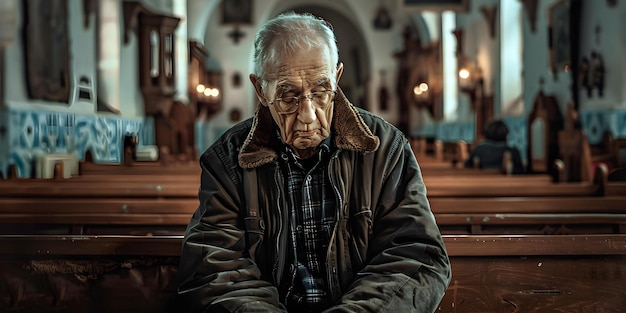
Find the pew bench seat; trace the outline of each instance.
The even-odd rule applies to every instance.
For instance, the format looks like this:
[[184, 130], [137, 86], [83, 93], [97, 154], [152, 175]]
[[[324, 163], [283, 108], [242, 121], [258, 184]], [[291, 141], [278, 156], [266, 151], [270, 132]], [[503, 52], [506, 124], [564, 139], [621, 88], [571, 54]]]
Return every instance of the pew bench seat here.
[[[5, 180], [0, 180], [0, 198], [5, 197], [143, 197], [197, 197], [199, 183], [197, 179], [178, 179], [174, 177], [159, 179], [155, 176], [152, 180], [134, 179], [113, 179], [103, 180], [81, 179], [51, 180], [47, 179]], [[483, 179], [464, 180], [460, 179], [456, 181], [433, 177], [425, 179], [428, 195], [430, 197], [492, 197], [515, 196], [600, 196], [605, 193], [606, 185], [594, 182], [552, 183], [531, 178], [527, 181], [513, 179], [492, 179], [488, 176]], [[621, 191], [616, 188], [608, 190], [613, 194], [617, 194]]]
[[[626, 196], [584, 197], [435, 197], [430, 199], [430, 205], [441, 231], [446, 234], [508, 234], [513, 233], [530, 234], [589, 233], [626, 233]], [[13, 197], [0, 199], [0, 228], [4, 233], [19, 234], [148, 234], [157, 235], [182, 234], [198, 204], [196, 196], [184, 198], [96, 197], [92, 198], [32, 197]]]
[[[179, 312], [181, 301], [176, 295], [177, 269], [182, 241], [180, 236], [17, 236], [0, 235], [0, 312], [47, 312], [51, 310], [71, 313], [91, 311], [106, 313], [113, 312], [160, 313]], [[473, 235], [469, 236], [447, 235], [443, 238], [450, 256], [452, 271], [452, 280], [436, 312], [508, 312], [516, 309], [521, 312], [619, 312], [624, 306], [623, 287], [626, 283], [626, 276], [619, 274], [626, 272], [626, 234], [612, 235], [528, 236], [520, 235], [498, 236]]]

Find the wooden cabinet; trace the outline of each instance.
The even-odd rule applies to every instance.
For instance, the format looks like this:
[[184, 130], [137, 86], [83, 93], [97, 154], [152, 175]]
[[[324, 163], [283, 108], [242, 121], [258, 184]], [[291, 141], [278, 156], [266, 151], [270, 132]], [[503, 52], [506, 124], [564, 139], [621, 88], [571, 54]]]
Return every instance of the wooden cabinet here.
[[188, 92], [184, 90], [176, 90], [175, 48], [176, 44], [175, 31], [180, 21], [177, 17], [154, 12], [143, 6], [140, 2], [128, 1], [124, 3], [125, 33], [125, 43], [129, 40], [128, 33], [136, 28], [137, 33], [139, 84], [144, 102], [145, 115], [154, 117], [155, 137], [156, 144], [159, 148], [159, 160], [167, 162], [178, 160], [192, 160], [197, 158], [197, 153], [194, 146], [194, 110], [192, 106], [175, 100], [176, 92]]
[[557, 174], [553, 165], [559, 154], [558, 133], [564, 128], [564, 121], [555, 97], [546, 95], [541, 90], [537, 95], [534, 102], [532, 110], [529, 114], [527, 130], [528, 132], [528, 152], [527, 156], [529, 173], [549, 173], [555, 178]]
[[220, 71], [208, 71], [206, 68], [206, 62], [209, 56], [208, 52], [201, 43], [194, 41], [189, 41], [189, 48], [188, 85], [188, 92], [190, 101], [194, 106], [198, 118], [203, 119], [207, 119], [211, 117], [221, 109], [221, 104], [222, 76]]
[[156, 13], [143, 6], [140, 2], [130, 1], [124, 3], [124, 14], [126, 22], [126, 31], [125, 42], [128, 42], [128, 32], [137, 26], [137, 40], [139, 52], [138, 56], [140, 89], [144, 98], [145, 114], [153, 116], [158, 115], [168, 116], [174, 100], [174, 96], [177, 91], [175, 87], [175, 31], [180, 21], [177, 17]]

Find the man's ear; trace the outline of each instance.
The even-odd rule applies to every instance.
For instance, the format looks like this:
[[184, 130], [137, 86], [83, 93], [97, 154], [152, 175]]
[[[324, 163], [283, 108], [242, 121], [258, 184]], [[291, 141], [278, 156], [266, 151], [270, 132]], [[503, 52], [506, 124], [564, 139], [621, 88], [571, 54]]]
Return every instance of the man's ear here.
[[343, 64], [344, 63], [340, 62], [337, 67], [336, 78], [336, 83], [338, 84], [339, 81], [343, 71]]
[[264, 106], [268, 106], [267, 100], [264, 94], [263, 93], [262, 87], [262, 83], [261, 79], [257, 76], [253, 74], [249, 75], [250, 80], [254, 86], [255, 92], [260, 103]]

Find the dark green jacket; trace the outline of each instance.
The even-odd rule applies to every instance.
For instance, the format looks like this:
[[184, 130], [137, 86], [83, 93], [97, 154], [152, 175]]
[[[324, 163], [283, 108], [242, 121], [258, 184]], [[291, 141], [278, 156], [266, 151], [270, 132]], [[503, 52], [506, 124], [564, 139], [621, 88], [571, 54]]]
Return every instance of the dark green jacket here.
[[[337, 197], [337, 221], [327, 253], [327, 276], [335, 306], [327, 312], [434, 312], [450, 280], [450, 264], [442, 239], [429, 205], [419, 166], [404, 135], [389, 123], [350, 104], [340, 91], [335, 100], [333, 135], [337, 149], [327, 169]], [[284, 307], [279, 303], [276, 285], [284, 271], [288, 231], [287, 213], [282, 173], [276, 163], [277, 153], [276, 126], [267, 107], [260, 106], [253, 118], [236, 125], [201, 155], [200, 164], [202, 169], [198, 208], [192, 218], [185, 235], [180, 262], [179, 274], [182, 280], [178, 290], [185, 302], [192, 304], [195, 312], [284, 312]]]

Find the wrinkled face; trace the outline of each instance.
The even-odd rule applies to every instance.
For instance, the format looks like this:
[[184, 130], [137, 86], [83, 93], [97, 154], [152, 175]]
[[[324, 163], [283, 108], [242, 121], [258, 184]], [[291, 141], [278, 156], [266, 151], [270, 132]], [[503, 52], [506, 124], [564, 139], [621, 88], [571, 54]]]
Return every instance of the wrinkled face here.
[[[294, 153], [305, 160], [315, 154], [321, 142], [330, 135], [334, 104], [333, 101], [334, 97], [331, 92], [328, 102], [324, 104], [305, 98], [313, 93], [336, 90], [337, 83], [342, 73], [343, 66], [341, 63], [335, 72], [331, 63], [328, 48], [323, 48], [309, 51], [302, 51], [292, 55], [284, 57], [273, 73], [269, 73], [272, 78], [263, 89], [261, 82], [254, 74], [250, 76], [252, 82], [255, 86], [258, 98], [264, 106], [268, 106], [272, 116], [279, 128], [283, 141], [293, 149]], [[276, 99], [286, 99], [290, 97], [300, 97], [294, 113], [288, 113], [279, 106]]]

